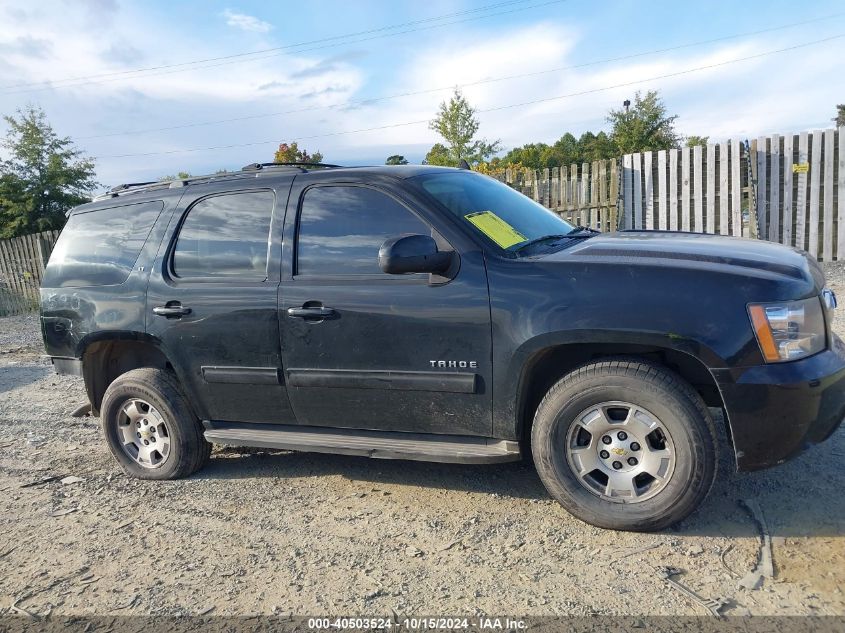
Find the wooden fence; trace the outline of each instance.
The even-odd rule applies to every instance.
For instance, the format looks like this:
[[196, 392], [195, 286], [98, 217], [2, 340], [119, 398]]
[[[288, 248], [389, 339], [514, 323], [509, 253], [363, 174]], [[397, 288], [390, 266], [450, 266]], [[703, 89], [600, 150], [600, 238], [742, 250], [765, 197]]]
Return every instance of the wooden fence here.
[[545, 169], [540, 171], [508, 169], [504, 175], [499, 178], [521, 192], [560, 214], [565, 219], [576, 225], [589, 226], [604, 231], [615, 230], [619, 222], [618, 214], [619, 184], [619, 166], [617, 160], [604, 160], [565, 167]]
[[0, 316], [5, 316], [30, 312], [38, 308], [39, 301], [39, 288], [47, 261], [60, 232], [58, 231], [49, 231], [0, 241]]
[[753, 236], [756, 232], [748, 210], [752, 207], [753, 190], [749, 176], [749, 148], [742, 140], [735, 139], [714, 145], [630, 154], [622, 157], [622, 222], [620, 228], [629, 229], [693, 231], [738, 236]]
[[508, 171], [497, 177], [523, 193], [558, 213], [572, 223], [608, 231], [620, 229], [669, 230], [697, 231], [730, 235], [754, 235], [749, 226], [749, 201], [753, 193], [749, 183], [749, 149], [743, 141], [735, 140], [709, 146], [629, 154], [614, 160], [606, 160], [541, 170]]
[[759, 138], [752, 142], [752, 151], [755, 155], [754, 167], [757, 185], [756, 213], [759, 219], [759, 230], [761, 238], [800, 248], [823, 261], [845, 259], [845, 144], [843, 138], [845, 126], [837, 130], [831, 129]]
[[845, 190], [845, 127], [749, 140], [735, 139], [700, 147], [627, 154], [618, 159], [536, 171], [508, 172], [499, 178], [575, 223], [605, 230], [628, 229], [693, 231], [735, 236], [758, 237], [803, 249], [824, 262], [845, 259], [845, 194], [838, 193]]
[[749, 213], [753, 192], [749, 157], [751, 149], [746, 142], [738, 139], [708, 146], [629, 154], [616, 159], [534, 171], [506, 172], [500, 179], [574, 223], [603, 230], [629, 229], [694, 231], [739, 236], [757, 235]]

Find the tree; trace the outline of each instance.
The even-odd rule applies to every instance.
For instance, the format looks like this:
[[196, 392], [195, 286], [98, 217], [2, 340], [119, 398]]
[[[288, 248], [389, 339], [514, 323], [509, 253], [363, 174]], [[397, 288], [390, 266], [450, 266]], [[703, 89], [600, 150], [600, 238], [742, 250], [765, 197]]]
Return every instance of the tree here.
[[514, 164], [519, 163], [525, 166], [535, 169], [550, 168], [560, 166], [559, 158], [555, 153], [553, 147], [545, 143], [531, 143], [520, 147], [511, 149], [500, 161], [505, 164]]
[[426, 164], [439, 165], [458, 166], [462, 159], [472, 165], [487, 160], [499, 150], [500, 141], [489, 142], [485, 139], [475, 139], [480, 124], [475, 115], [475, 109], [468, 103], [457, 88], [449, 102], [442, 102], [437, 115], [429, 124], [430, 129], [435, 131], [445, 140], [445, 145], [438, 143], [430, 150], [426, 157]]
[[322, 154], [318, 151], [313, 154], [308, 154], [307, 150], [299, 150], [297, 142], [293, 142], [289, 144], [285, 143], [281, 143], [278, 149], [275, 153], [273, 162], [278, 163], [321, 163], [323, 158]]
[[386, 159], [385, 164], [388, 165], [404, 165], [408, 164], [408, 162], [403, 155], [391, 155]]
[[560, 162], [558, 166], [563, 166], [579, 162], [583, 162], [581, 148], [578, 141], [573, 134], [567, 132], [557, 141], [553, 145], [553, 149]]
[[1, 144], [10, 158], [0, 161], [0, 239], [46, 230], [59, 229], [64, 225], [66, 210], [90, 200], [90, 194], [98, 184], [95, 180], [94, 162], [77, 149], [69, 137], [59, 137], [48, 123], [44, 111], [34, 105], [17, 110], [16, 115], [3, 117], [10, 128]]
[[614, 158], [620, 153], [614, 142], [604, 131], [600, 131], [597, 135], [590, 132], [585, 132], [578, 141], [578, 148], [580, 152], [579, 162], [590, 162]]
[[706, 147], [709, 141], [709, 137], [707, 136], [689, 135], [691, 136], [686, 137], [686, 141], [685, 145], [688, 147], [695, 147], [697, 146]]
[[680, 137], [673, 127], [678, 115], [667, 116], [665, 106], [656, 91], [649, 91], [642, 97], [639, 91], [635, 94], [634, 103], [629, 109], [611, 110], [606, 120], [612, 125], [610, 137], [621, 154], [646, 151], [655, 151], [680, 147]]
[[525, 167], [533, 169], [553, 168], [578, 163], [615, 158], [619, 153], [615, 145], [605, 132], [601, 131], [597, 134], [587, 131], [578, 140], [570, 133], [566, 133], [552, 145], [544, 143], [534, 143], [510, 150], [500, 161], [505, 165], [518, 163]]
[[435, 144], [426, 155], [423, 161], [423, 164], [430, 165], [448, 165], [457, 166], [457, 163], [453, 164], [447, 147], [440, 143], [435, 143]]
[[181, 171], [174, 175], [168, 175], [158, 178], [158, 182], [166, 182], [179, 180], [183, 180], [191, 178], [191, 174], [187, 172]]
[[508, 169], [512, 169], [515, 174], [526, 169], [526, 166], [518, 162], [504, 162], [500, 157], [495, 157], [489, 162], [481, 162], [473, 166], [473, 170], [483, 174], [494, 176], [500, 176], [505, 174]]
[[845, 104], [838, 104], [837, 107], [837, 115], [835, 119], [833, 119], [838, 127], [845, 126]]

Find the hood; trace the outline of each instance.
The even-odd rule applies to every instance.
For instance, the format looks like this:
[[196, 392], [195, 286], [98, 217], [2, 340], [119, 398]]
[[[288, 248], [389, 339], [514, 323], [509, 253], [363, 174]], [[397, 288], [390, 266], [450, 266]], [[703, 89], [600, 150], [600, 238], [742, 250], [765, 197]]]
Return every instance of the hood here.
[[542, 256], [543, 261], [566, 261], [619, 263], [629, 265], [671, 266], [698, 270], [717, 269], [725, 273], [809, 282], [819, 289], [824, 286], [824, 277], [818, 262], [802, 251], [767, 241], [706, 234], [659, 231], [628, 231], [599, 235], [557, 252]]

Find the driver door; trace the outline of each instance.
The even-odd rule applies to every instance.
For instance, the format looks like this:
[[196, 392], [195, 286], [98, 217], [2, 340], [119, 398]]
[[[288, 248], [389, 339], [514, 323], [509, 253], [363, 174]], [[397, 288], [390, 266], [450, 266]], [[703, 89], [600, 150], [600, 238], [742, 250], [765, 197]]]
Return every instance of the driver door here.
[[485, 269], [481, 252], [463, 254], [458, 274], [451, 281], [424, 274], [389, 275], [379, 270], [378, 249], [389, 238], [410, 234], [435, 235], [442, 241], [441, 250], [451, 248], [419, 214], [388, 190], [363, 185], [297, 177], [292, 189], [285, 229], [284, 269], [279, 292], [281, 343], [288, 395], [299, 425], [446, 434], [490, 436], [492, 426], [490, 309]]

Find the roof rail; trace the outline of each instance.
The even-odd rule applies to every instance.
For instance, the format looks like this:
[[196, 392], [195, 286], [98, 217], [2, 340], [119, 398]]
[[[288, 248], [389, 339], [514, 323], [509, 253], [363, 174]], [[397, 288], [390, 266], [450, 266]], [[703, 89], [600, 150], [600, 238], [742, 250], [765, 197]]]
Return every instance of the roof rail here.
[[322, 168], [340, 168], [340, 165], [322, 163], [306, 162], [270, 162], [268, 163], [252, 163], [243, 167], [241, 171], [255, 171], [267, 168], [280, 167], [295, 167], [300, 168], [303, 172], [305, 167]]
[[106, 192], [93, 197], [92, 201], [99, 201], [104, 199], [115, 198], [128, 193], [133, 193], [155, 189], [167, 188], [171, 185], [170, 181], [147, 181], [149, 182], [127, 183], [113, 187]]
[[128, 183], [122, 184], [111, 188], [108, 193], [116, 193], [127, 190], [131, 188], [151, 185], [156, 183], [158, 181], [146, 181], [148, 182]]
[[295, 170], [301, 173], [307, 173], [305, 167], [322, 168], [339, 168], [339, 165], [306, 162], [302, 163], [254, 163], [245, 166], [239, 171], [230, 172], [162, 181], [152, 181], [122, 184], [114, 187], [104, 193], [93, 197], [94, 202], [127, 194], [136, 193], [158, 189], [173, 188], [225, 179], [249, 177], [249, 173], [274, 168]]

